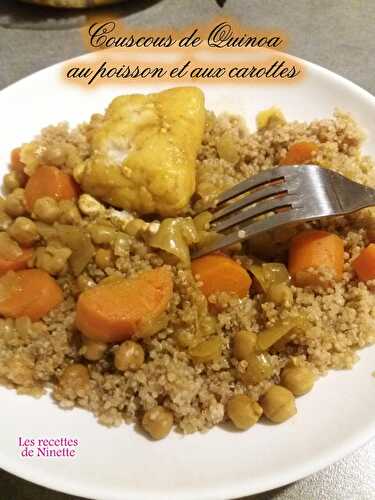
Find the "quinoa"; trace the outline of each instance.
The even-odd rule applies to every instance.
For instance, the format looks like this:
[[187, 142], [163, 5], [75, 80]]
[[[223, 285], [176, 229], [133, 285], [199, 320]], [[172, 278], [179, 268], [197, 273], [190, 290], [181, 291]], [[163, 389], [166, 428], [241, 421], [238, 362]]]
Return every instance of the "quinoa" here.
[[[168, 308], [166, 325], [154, 336], [138, 340], [145, 352], [145, 361], [139, 370], [121, 372], [114, 366], [114, 354], [119, 345], [110, 345], [101, 359], [92, 362], [85, 358], [81, 336], [74, 326], [75, 306], [80, 289], [68, 265], [56, 277], [64, 293], [64, 302], [38, 323], [25, 319], [0, 319], [0, 381], [22, 393], [39, 396], [47, 389], [62, 408], [82, 407], [93, 413], [101, 424], [111, 426], [139, 422], [146, 411], [160, 404], [172, 413], [176, 429], [183, 433], [204, 431], [227, 420], [225, 408], [229, 399], [237, 394], [246, 394], [256, 401], [274, 384], [280, 383], [280, 370], [293, 359], [310, 368], [317, 377], [332, 369], [349, 369], [358, 359], [357, 350], [375, 341], [375, 315], [374, 282], [358, 282], [351, 265], [362, 249], [373, 240], [375, 217], [373, 210], [367, 209], [355, 214], [301, 225], [297, 229], [314, 228], [332, 231], [344, 241], [344, 271], [342, 280], [329, 285], [302, 288], [291, 285], [291, 301], [280, 304], [269, 301], [264, 294], [258, 292], [241, 299], [226, 294], [205, 298], [190, 269], [170, 260], [162, 251], [150, 247], [142, 234], [127, 234], [123, 218], [114, 217], [113, 208], [105, 207], [104, 211], [95, 217], [82, 215], [80, 225], [84, 230], [94, 223], [105, 224], [121, 236], [108, 244], [113, 256], [112, 265], [102, 270], [92, 258], [81, 276], [93, 285], [110, 276], [133, 277], [142, 271], [168, 264], [173, 274], [173, 296]], [[207, 112], [205, 132], [197, 162], [197, 183], [195, 200], [189, 211], [193, 215], [225, 189], [261, 171], [278, 165], [285, 156], [289, 146], [299, 141], [310, 141], [320, 145], [313, 163], [336, 170], [355, 181], [375, 187], [375, 170], [373, 161], [360, 153], [364, 134], [348, 114], [337, 110], [332, 118], [305, 123], [285, 122], [250, 133], [241, 117]], [[310, 327], [294, 336], [277, 349], [269, 350], [273, 376], [254, 385], [245, 384], [241, 378], [248, 362], [235, 359], [232, 354], [233, 337], [240, 329], [258, 333], [289, 317], [305, 317]], [[30, 175], [41, 163], [51, 163], [71, 174], [75, 164], [90, 155], [89, 133], [102, 119], [96, 114], [91, 122], [71, 131], [66, 124], [48, 127], [31, 143], [23, 147], [21, 159], [27, 164], [26, 171]], [[285, 262], [285, 251], [296, 228], [267, 234], [252, 245], [245, 242], [231, 249], [232, 257], [247, 266], [257, 257]], [[213, 335], [220, 338], [222, 350], [218, 359], [208, 363], [195, 363], [189, 354], [189, 346]], [[81, 388], [63, 386], [59, 381], [65, 369], [76, 363], [87, 366], [90, 382]]]

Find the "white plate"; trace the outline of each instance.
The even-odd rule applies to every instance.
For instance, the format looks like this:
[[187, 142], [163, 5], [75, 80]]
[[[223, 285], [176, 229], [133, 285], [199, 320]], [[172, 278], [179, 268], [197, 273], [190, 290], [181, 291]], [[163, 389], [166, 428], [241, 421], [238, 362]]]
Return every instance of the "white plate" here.
[[[298, 415], [283, 425], [277, 426], [261, 424], [244, 433], [234, 432], [216, 428], [207, 433], [184, 437], [174, 434], [160, 442], [150, 442], [127, 425], [112, 430], [98, 425], [92, 415], [83, 410], [62, 411], [47, 397], [37, 400], [24, 396], [18, 396], [12, 391], [0, 388], [1, 429], [0, 466], [10, 472], [41, 485], [73, 494], [102, 500], [145, 499], [220, 499], [237, 497], [270, 489], [289, 483], [314, 472], [343, 457], [375, 435], [375, 379], [370, 375], [375, 369], [375, 347], [360, 352], [361, 360], [352, 371], [333, 372], [318, 382], [312, 393], [298, 400]], [[271, 105], [280, 105], [288, 119], [310, 120], [329, 116], [336, 106], [349, 110], [366, 130], [369, 138], [364, 149], [375, 156], [375, 98], [352, 83], [320, 67], [307, 63], [308, 76], [300, 83], [289, 86], [206, 87], [207, 108], [215, 110], [241, 113], [253, 128], [255, 113]], [[87, 91], [64, 84], [59, 77], [59, 66], [54, 66], [33, 75], [0, 92], [0, 106], [3, 123], [1, 134], [0, 164], [4, 172], [10, 150], [33, 136], [42, 126], [64, 120], [74, 123], [90, 118], [91, 113], [101, 111], [116, 94], [155, 90], [155, 86], [131, 87], [127, 84]], [[17, 438], [61, 437], [79, 438], [80, 443], [77, 458], [20, 458]]]

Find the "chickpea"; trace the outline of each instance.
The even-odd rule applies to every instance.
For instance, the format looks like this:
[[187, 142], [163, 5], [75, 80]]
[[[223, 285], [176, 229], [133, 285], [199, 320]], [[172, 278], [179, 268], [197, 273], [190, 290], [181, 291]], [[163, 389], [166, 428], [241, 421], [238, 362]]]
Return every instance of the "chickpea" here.
[[54, 275], [58, 274], [64, 270], [67, 262], [72, 252], [69, 248], [61, 247], [48, 246], [46, 247], [38, 247], [35, 253], [36, 261], [36, 267], [42, 269], [51, 274]]
[[173, 425], [173, 417], [171, 413], [162, 406], [156, 406], [150, 410], [146, 411], [143, 417], [142, 422], [143, 427], [146, 431], [153, 439], [158, 440], [166, 437], [169, 433]]
[[113, 256], [111, 251], [107, 249], [99, 248], [101, 249], [98, 249], [95, 256], [95, 260], [96, 264], [99, 268], [104, 269], [113, 265]]
[[12, 193], [10, 193], [7, 197], [5, 201], [5, 212], [12, 217], [23, 216], [26, 212], [24, 197], [24, 190], [20, 188], [16, 188]]
[[4, 211], [5, 207], [5, 197], [4, 199], [1, 195], [0, 198], [0, 211]]
[[256, 345], [257, 340], [257, 336], [255, 333], [248, 331], [242, 330], [237, 332], [234, 336], [233, 343], [233, 354], [236, 359], [240, 361], [248, 359], [250, 355], [254, 353]]
[[152, 235], [157, 233], [160, 227], [160, 221], [156, 220], [149, 223], [147, 229], [150, 235], [151, 233]]
[[7, 192], [13, 192], [16, 188], [20, 188], [21, 184], [17, 174], [15, 171], [10, 171], [9, 173], [4, 176], [3, 181], [4, 187]]
[[63, 224], [70, 224], [74, 225], [80, 223], [81, 219], [80, 213], [74, 201], [70, 200], [60, 200], [59, 205], [60, 212], [59, 221]]
[[24, 387], [31, 386], [35, 383], [33, 375], [34, 375], [32, 366], [28, 360], [20, 355], [16, 357], [13, 357], [8, 363], [8, 372], [7, 376], [11, 382], [17, 385], [24, 386]]
[[260, 404], [266, 417], [274, 423], [280, 423], [285, 421], [295, 415], [297, 411], [296, 408], [294, 395], [287, 389], [278, 385], [274, 385], [260, 398]]
[[60, 213], [60, 209], [58, 203], [54, 198], [46, 196], [41, 198], [37, 199], [33, 207], [33, 214], [35, 218], [41, 221], [46, 223], [51, 224], [56, 221], [59, 217]]
[[228, 401], [227, 406], [227, 413], [230, 419], [233, 423], [238, 429], [245, 430], [249, 428], [255, 424], [259, 419], [263, 412], [261, 406], [255, 401], [246, 395], [235, 395]]
[[119, 370], [124, 371], [128, 370], [135, 371], [141, 367], [144, 362], [145, 356], [144, 351], [141, 345], [133, 341], [128, 340], [122, 343], [115, 353], [114, 361], [115, 367]]
[[23, 253], [19, 245], [15, 240], [10, 237], [8, 233], [4, 232], [0, 232], [0, 256], [3, 258], [12, 260], [17, 258]]
[[115, 236], [115, 230], [111, 227], [104, 225], [98, 224], [94, 224], [89, 227], [89, 231], [91, 236], [94, 243], [98, 245], [103, 245], [110, 244], [114, 240]]
[[92, 196], [88, 194], [83, 194], [79, 197], [78, 204], [79, 208], [83, 214], [94, 217], [99, 215], [105, 211], [105, 207], [97, 200]]
[[[64, 146], [50, 145], [45, 151], [43, 155], [43, 159], [46, 164], [50, 164], [56, 166], [60, 166], [64, 164], [66, 159], [66, 156]], [[66, 146], [68, 146], [67, 143]]]
[[75, 363], [65, 368], [59, 381], [61, 388], [71, 389], [76, 392], [83, 390], [89, 383], [89, 373], [87, 367], [79, 363]]
[[95, 286], [96, 284], [93, 280], [86, 275], [85, 274], [81, 274], [77, 279], [76, 281], [79, 291], [82, 292], [86, 290]]
[[280, 284], [271, 285], [267, 293], [267, 298], [272, 302], [276, 304], [282, 304], [291, 305], [293, 301], [293, 294], [291, 288], [287, 284], [283, 283], [278, 283]]
[[9, 228], [8, 231], [11, 237], [15, 240], [21, 245], [28, 246], [32, 246], [39, 238], [37, 227], [33, 221], [25, 217], [18, 217]]
[[282, 370], [281, 375], [281, 384], [289, 390], [296, 396], [300, 396], [307, 393], [311, 390], [313, 386], [315, 381], [315, 377], [312, 371], [309, 367], [305, 366], [287, 366]]
[[12, 218], [4, 212], [2, 211], [0, 211], [0, 231], [5, 231], [8, 229], [12, 222]]
[[144, 221], [141, 219], [134, 218], [136, 219], [133, 219], [126, 225], [125, 230], [126, 233], [131, 236], [136, 236], [139, 232], [143, 232], [147, 230], [148, 224]]
[[97, 361], [101, 359], [107, 349], [107, 345], [103, 343], [99, 342], [83, 337], [83, 355], [87, 360], [92, 361]]

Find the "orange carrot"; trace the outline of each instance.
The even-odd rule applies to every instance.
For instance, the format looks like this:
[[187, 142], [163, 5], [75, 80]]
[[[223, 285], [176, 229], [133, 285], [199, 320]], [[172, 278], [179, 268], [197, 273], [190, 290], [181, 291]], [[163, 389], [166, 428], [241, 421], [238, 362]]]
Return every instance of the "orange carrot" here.
[[17, 318], [23, 316], [27, 316], [33, 321], [37, 321], [63, 301], [63, 294], [57, 282], [47, 272], [36, 269], [31, 269], [14, 272], [9, 272], [0, 278], [0, 315], [6, 317]]
[[32, 174], [27, 183], [25, 189], [25, 195], [26, 205], [29, 211], [31, 211], [36, 200], [42, 197], [51, 197], [57, 200], [64, 200], [77, 198], [79, 191], [78, 187], [74, 180], [70, 175], [66, 174], [59, 169], [53, 166], [41, 166]]
[[202, 285], [201, 289], [204, 295], [208, 298], [212, 293], [223, 292], [234, 294], [241, 298], [248, 295], [252, 281], [249, 275], [243, 267], [232, 259], [224, 255], [212, 254], [194, 260], [191, 265], [193, 275]]
[[9, 271], [13, 270], [14, 271], [19, 270], [26, 269], [28, 261], [31, 259], [33, 254], [32, 249], [28, 248], [22, 248], [22, 254], [18, 257], [14, 259], [7, 259], [0, 257], [0, 275], [2, 275]]
[[24, 173], [24, 170], [25, 164], [21, 161], [20, 156], [21, 148], [16, 148], [12, 150], [11, 155], [11, 159], [10, 163], [12, 169], [19, 173]]
[[353, 262], [353, 267], [358, 277], [362, 281], [366, 281], [375, 279], [375, 244], [372, 243], [367, 246]]
[[164, 266], [150, 271], [146, 271], [131, 279], [124, 279], [96, 286], [83, 292], [78, 299], [76, 313], [76, 326], [86, 337], [106, 343], [122, 341], [133, 336], [139, 337], [151, 335], [150, 328], [159, 323], [163, 314], [167, 308], [172, 295], [173, 285], [171, 272]]
[[317, 152], [318, 148], [317, 144], [310, 142], [300, 142], [294, 144], [290, 146], [285, 157], [280, 161], [280, 165], [291, 165], [305, 163], [311, 161], [314, 153]]
[[[296, 285], [300, 286], [311, 285], [326, 285], [330, 283], [315, 271], [321, 269], [329, 271], [333, 279], [338, 280], [342, 277], [344, 261], [344, 245], [342, 239], [336, 235], [326, 231], [316, 230], [307, 230], [299, 234], [292, 239], [291, 245], [289, 251], [289, 271]], [[311, 268], [316, 272], [310, 272]]]

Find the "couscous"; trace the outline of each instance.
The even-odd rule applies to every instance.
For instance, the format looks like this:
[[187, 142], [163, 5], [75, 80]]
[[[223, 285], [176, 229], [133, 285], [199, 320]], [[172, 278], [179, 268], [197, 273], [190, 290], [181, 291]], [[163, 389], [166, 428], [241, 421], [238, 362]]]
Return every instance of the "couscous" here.
[[136, 422], [154, 439], [166, 437], [173, 427], [184, 434], [205, 430], [226, 421], [242, 431], [251, 427], [262, 417], [279, 424], [296, 414], [299, 397], [311, 390], [319, 377], [331, 369], [348, 369], [358, 360], [357, 350], [375, 341], [375, 214], [370, 208], [352, 215], [291, 226], [233, 246], [222, 252], [191, 261], [190, 250], [212, 237], [209, 212], [202, 212], [220, 192], [252, 175], [278, 165], [308, 162], [331, 168], [359, 182], [375, 187], [375, 168], [371, 159], [361, 154], [362, 132], [348, 114], [337, 110], [332, 118], [305, 123], [287, 121], [276, 107], [259, 114], [256, 131], [250, 132], [241, 117], [228, 114], [218, 116], [204, 108], [204, 95], [196, 88], [179, 88], [148, 96], [123, 96], [113, 101], [104, 115], [93, 115], [90, 121], [72, 130], [65, 123], [47, 127], [31, 142], [13, 151], [0, 205], [0, 381], [12, 389], [38, 397], [48, 390], [62, 408], [82, 407], [94, 413], [100, 423], [110, 426]]

